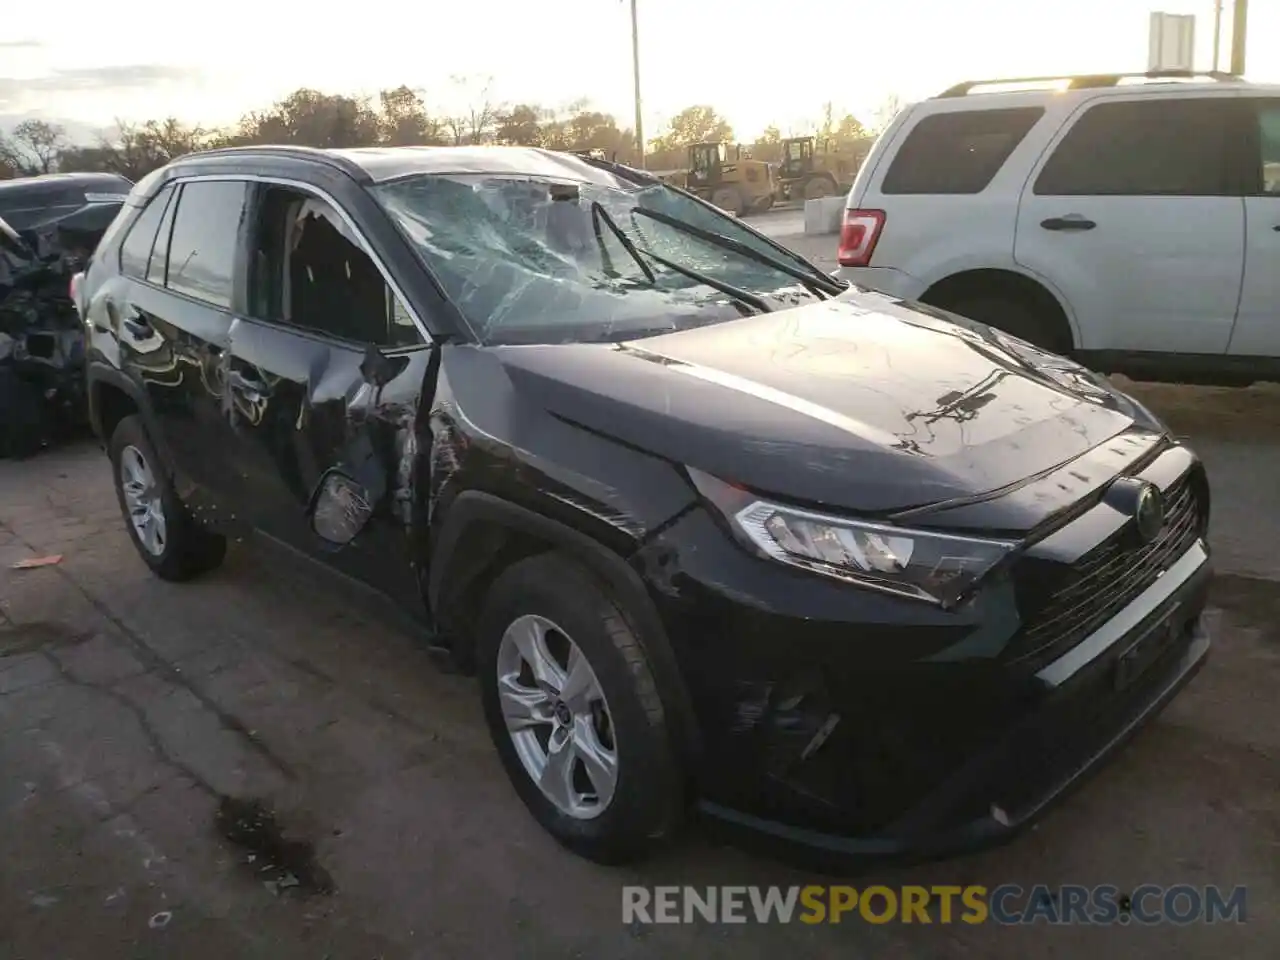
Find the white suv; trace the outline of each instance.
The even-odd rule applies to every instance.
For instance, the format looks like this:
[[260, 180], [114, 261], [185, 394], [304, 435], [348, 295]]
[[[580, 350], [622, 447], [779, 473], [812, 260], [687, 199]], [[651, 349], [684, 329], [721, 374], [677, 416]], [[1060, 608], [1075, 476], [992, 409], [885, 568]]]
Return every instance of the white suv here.
[[1280, 378], [1280, 86], [1259, 86], [1224, 74], [1161, 73], [967, 82], [903, 110], [876, 143], [848, 196], [840, 242], [841, 277], [907, 299], [920, 300], [994, 325], [1104, 371], [1151, 379], [1228, 383]]

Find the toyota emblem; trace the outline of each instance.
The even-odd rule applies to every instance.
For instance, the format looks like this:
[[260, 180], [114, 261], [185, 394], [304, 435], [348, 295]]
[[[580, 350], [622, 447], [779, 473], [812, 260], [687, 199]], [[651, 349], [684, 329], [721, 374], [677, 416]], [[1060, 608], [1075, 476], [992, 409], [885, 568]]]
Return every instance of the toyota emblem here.
[[1138, 535], [1143, 543], [1150, 543], [1159, 535], [1164, 525], [1164, 508], [1160, 491], [1154, 485], [1144, 484], [1138, 492], [1134, 507], [1134, 518]]

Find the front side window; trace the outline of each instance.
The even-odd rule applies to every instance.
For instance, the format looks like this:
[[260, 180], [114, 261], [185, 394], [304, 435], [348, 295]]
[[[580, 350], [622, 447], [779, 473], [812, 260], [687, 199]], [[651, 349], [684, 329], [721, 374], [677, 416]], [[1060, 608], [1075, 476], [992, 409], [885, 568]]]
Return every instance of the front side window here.
[[922, 118], [907, 135], [884, 177], [880, 192], [887, 194], [976, 194], [985, 189], [1010, 155], [1044, 113], [1040, 107], [974, 110], [935, 114]]
[[1217, 98], [1172, 99], [1162, 96], [1130, 101], [1097, 103], [1086, 110], [1066, 134], [1045, 164], [1034, 185], [1034, 194], [1057, 196], [1228, 196], [1227, 141], [1232, 112], [1230, 101]]
[[1280, 196], [1280, 99], [1259, 101], [1258, 108], [1259, 140], [1260, 144], [1261, 192], [1271, 196]]
[[256, 212], [249, 271], [249, 311], [254, 318], [284, 323], [345, 340], [394, 347], [421, 343], [421, 337], [409, 313], [394, 294], [346, 221], [327, 201], [297, 189], [273, 186], [262, 188]]
[[[148, 271], [160, 225], [172, 200], [175, 188], [170, 184], [159, 192], [136, 217], [120, 248], [120, 268], [122, 273], [140, 279], [151, 280]], [[164, 283], [162, 271], [158, 283]]]
[[245, 181], [195, 181], [184, 184], [178, 197], [170, 239], [167, 275], [167, 288], [217, 306], [229, 308], [231, 304], [235, 261], [245, 212], [248, 185]]
[[[600, 171], [598, 183], [530, 176], [422, 175], [375, 187], [373, 191], [483, 343], [559, 342], [619, 339], [730, 319], [755, 311], [750, 298], [785, 294], [792, 302], [814, 297], [788, 273], [655, 219], [646, 210], [713, 234], [730, 237], [762, 256], [830, 282], [819, 269], [744, 229], [734, 220], [664, 185], [626, 180]], [[749, 295], [746, 300], [724, 291], [726, 284]]]

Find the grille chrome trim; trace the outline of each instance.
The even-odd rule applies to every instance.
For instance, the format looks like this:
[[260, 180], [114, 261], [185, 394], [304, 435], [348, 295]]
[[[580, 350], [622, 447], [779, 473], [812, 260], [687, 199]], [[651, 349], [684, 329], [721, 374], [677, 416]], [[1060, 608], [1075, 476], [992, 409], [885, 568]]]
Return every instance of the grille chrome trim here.
[[1170, 567], [1159, 575], [1155, 582], [1124, 607], [1118, 613], [1063, 655], [1037, 672], [1036, 678], [1053, 688], [1061, 685], [1131, 631], [1170, 597], [1208, 562], [1208, 553], [1203, 540], [1197, 538], [1190, 548]]
[[1201, 535], [1202, 515], [1192, 475], [1186, 472], [1163, 491], [1166, 502], [1165, 524], [1154, 540], [1142, 544], [1134, 543], [1134, 522], [1130, 519], [1103, 541], [1068, 566], [1045, 561], [1049, 558], [1031, 558], [1018, 577], [1019, 605], [1025, 624], [1004, 662], [1037, 669], [1087, 637], [1136, 598], [1172, 565]]

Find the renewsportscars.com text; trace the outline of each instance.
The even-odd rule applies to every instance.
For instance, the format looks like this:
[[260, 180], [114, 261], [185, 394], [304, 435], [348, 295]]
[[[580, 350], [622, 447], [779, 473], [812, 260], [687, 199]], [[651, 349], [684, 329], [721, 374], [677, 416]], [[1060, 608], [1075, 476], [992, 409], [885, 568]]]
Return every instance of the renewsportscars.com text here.
[[1147, 884], [1126, 890], [1114, 885], [1038, 885], [1028, 888], [1010, 883], [993, 887], [948, 885], [891, 887], [875, 885], [860, 888], [845, 885], [684, 887], [680, 886], [626, 886], [622, 888], [622, 920], [624, 924], [735, 923], [919, 923], [1096, 925], [1230, 923], [1246, 922], [1247, 889]]

